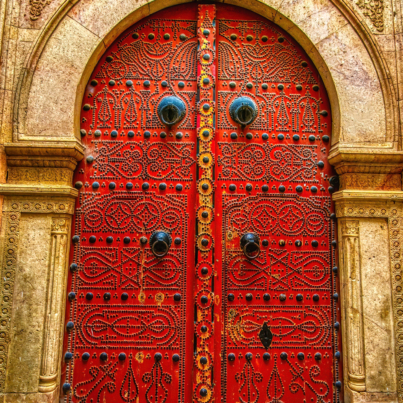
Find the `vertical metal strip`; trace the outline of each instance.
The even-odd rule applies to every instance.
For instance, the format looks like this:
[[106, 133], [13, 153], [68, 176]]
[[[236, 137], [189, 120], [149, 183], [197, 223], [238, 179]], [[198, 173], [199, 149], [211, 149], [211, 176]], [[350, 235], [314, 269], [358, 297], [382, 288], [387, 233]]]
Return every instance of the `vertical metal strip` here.
[[195, 367], [194, 376], [193, 398], [195, 402], [207, 403], [213, 400], [213, 388], [214, 340], [212, 336], [214, 329], [214, 292], [213, 288], [214, 266], [214, 227], [213, 223], [214, 217], [213, 203], [214, 195], [214, 156], [212, 151], [214, 150], [215, 112], [214, 92], [215, 84], [215, 16], [216, 10], [214, 5], [199, 5], [198, 16], [198, 36], [199, 40], [198, 59], [198, 87], [199, 95], [197, 109], [198, 146], [199, 150], [198, 161], [199, 169], [197, 217], [198, 223], [197, 228], [196, 249], [197, 259], [195, 301], [196, 324], [195, 329], [196, 334], [194, 363]]

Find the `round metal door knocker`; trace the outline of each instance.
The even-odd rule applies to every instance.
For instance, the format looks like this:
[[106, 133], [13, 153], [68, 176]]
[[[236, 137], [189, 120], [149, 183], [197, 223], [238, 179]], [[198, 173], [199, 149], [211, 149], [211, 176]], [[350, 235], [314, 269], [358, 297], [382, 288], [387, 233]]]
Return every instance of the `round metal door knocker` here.
[[231, 104], [229, 108], [230, 115], [232, 119], [243, 126], [249, 125], [256, 119], [258, 112], [257, 106], [255, 102], [249, 97], [244, 96], [235, 99]]
[[166, 125], [171, 126], [181, 121], [185, 117], [186, 113], [186, 107], [184, 102], [179, 98], [175, 96], [167, 96], [162, 99], [159, 104], [157, 110], [158, 115], [162, 123]]
[[171, 236], [167, 233], [162, 231], [159, 231], [152, 234], [149, 241], [151, 248], [153, 254], [157, 257], [161, 257], [165, 256], [168, 252], [172, 242], [172, 240]]
[[257, 258], [260, 253], [260, 242], [259, 238], [256, 234], [252, 233], [246, 233], [241, 237], [240, 244], [242, 250], [246, 257], [250, 259], [254, 259]]

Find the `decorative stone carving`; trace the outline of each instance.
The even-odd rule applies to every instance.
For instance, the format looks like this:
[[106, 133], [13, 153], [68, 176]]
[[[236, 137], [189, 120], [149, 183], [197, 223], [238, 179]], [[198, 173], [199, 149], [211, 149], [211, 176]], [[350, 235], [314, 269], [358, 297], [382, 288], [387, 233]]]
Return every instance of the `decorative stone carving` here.
[[51, 3], [52, 0], [30, 0], [30, 19], [34, 21], [38, 19], [41, 15], [44, 8]]
[[341, 220], [342, 247], [341, 264], [342, 262], [341, 275], [342, 302], [346, 331], [346, 346], [348, 381], [349, 388], [356, 391], [365, 391], [364, 347], [363, 346], [363, 328], [362, 317], [363, 313], [361, 296], [362, 292], [361, 287], [361, 278], [359, 242], [359, 220]]
[[370, 19], [374, 27], [381, 33], [384, 29], [384, 4], [383, 0], [358, 0], [356, 3], [359, 8], [363, 10], [363, 14]]
[[63, 323], [66, 289], [65, 285], [66, 281], [68, 256], [68, 242], [69, 226], [70, 216], [61, 218], [57, 217], [52, 217], [51, 231], [52, 239], [49, 266], [47, 287], [47, 296], [42, 357], [39, 385], [39, 392], [49, 392], [56, 389], [58, 383], [60, 356], [62, 349], [61, 341], [63, 336]]
[[401, 190], [402, 186], [400, 174], [376, 174], [354, 173], [346, 173], [341, 175], [340, 176], [340, 189], [345, 190], [343, 189], [382, 190]]

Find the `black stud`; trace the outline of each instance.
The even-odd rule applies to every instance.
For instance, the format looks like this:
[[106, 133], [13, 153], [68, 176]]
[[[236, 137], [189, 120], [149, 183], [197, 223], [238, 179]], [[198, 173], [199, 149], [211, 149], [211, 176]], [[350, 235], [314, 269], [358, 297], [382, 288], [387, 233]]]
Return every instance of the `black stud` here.
[[336, 351], [335, 353], [335, 357], [336, 359], [340, 359], [341, 355], [339, 351]]
[[284, 138], [285, 138], [283, 134], [279, 134], [277, 137], [278, 140], [284, 140]]
[[162, 358], [162, 354], [160, 353], [156, 353], [154, 356], [155, 361], [157, 361], [157, 362], [161, 360]]
[[151, 132], [149, 131], [145, 131], [143, 134], [145, 139], [146, 137], [147, 139], [151, 137]]
[[302, 67], [308, 67], [308, 63], [305, 61], [304, 61], [301, 63]]
[[295, 241], [295, 246], [299, 247], [302, 246], [302, 241], [298, 240]]
[[151, 84], [150, 81], [146, 80], [145, 82], [144, 80], [144, 86], [146, 87], [150, 87]]
[[286, 245], [286, 241], [284, 240], [279, 240], [279, 246], [285, 246]]
[[252, 41], [253, 40], [253, 36], [251, 35], [247, 35], [246, 39], [248, 40], [246, 41]]
[[304, 191], [303, 190], [302, 186], [298, 185], [296, 188], [296, 191], [300, 193], [300, 192]]
[[284, 85], [283, 84], [279, 84], [278, 87], [279, 90], [283, 90], [284, 89]]
[[319, 295], [318, 294], [314, 294], [313, 297], [313, 301], [318, 302], [319, 300]]
[[337, 331], [340, 327], [340, 323], [339, 322], [335, 322], [334, 326]]
[[72, 263], [70, 266], [70, 270], [71, 272], [75, 272], [78, 268], [78, 265], [76, 263]]
[[181, 184], [177, 184], [179, 185], [176, 185], [176, 191], [182, 191], [183, 190], [183, 186]]
[[311, 141], [312, 142], [316, 140], [314, 139], [316, 139], [314, 135], [310, 135], [308, 138], [310, 142]]
[[80, 237], [78, 235], [74, 235], [72, 238], [72, 242], [74, 243], [78, 243], [80, 241]]
[[201, 241], [201, 245], [205, 247], [207, 247], [209, 243], [208, 239], [202, 239]]
[[205, 184], [201, 184], [203, 185], [201, 186], [204, 191], [207, 191], [209, 189], [209, 185], [207, 183], [203, 183]]
[[327, 143], [328, 141], [329, 143], [330, 137], [326, 135], [325, 135], [323, 136], [322, 137], [322, 141]]
[[95, 243], [96, 241], [96, 237], [94, 236], [90, 236], [89, 241], [91, 243]]
[[130, 242], [130, 237], [124, 237], [123, 241], [125, 244], [129, 244]]
[[294, 135], [293, 136], [293, 140], [295, 141], [299, 141], [300, 140], [300, 136], [296, 134]]
[[86, 352], [82, 354], [82, 358], [85, 362], [86, 361], [90, 358], [90, 354], [87, 352]]
[[248, 301], [252, 301], [253, 297], [254, 296], [250, 293], [248, 293], [245, 295], [245, 299]]
[[268, 354], [267, 352], [263, 354], [263, 359], [266, 361], [270, 360], [271, 357], [269, 353]]
[[237, 39], [237, 35], [235, 34], [231, 34], [230, 39], [234, 41], [235, 40]]
[[113, 61], [113, 57], [111, 56], [107, 56], [106, 59], [107, 62], [109, 63]]
[[204, 103], [203, 106], [202, 105], [204, 111], [208, 111], [210, 108], [210, 104], [206, 103]]
[[253, 357], [252, 353], [249, 352], [245, 354], [245, 356], [246, 360], [251, 361]]
[[267, 133], [263, 133], [262, 135], [262, 139], [264, 140], [268, 140], [269, 136]]
[[121, 298], [123, 301], [126, 301], [129, 297], [130, 296], [126, 293], [122, 293]]
[[287, 353], [283, 352], [280, 354], [280, 358], [283, 360], [286, 360], [288, 356]]
[[318, 247], [319, 244], [317, 240], [313, 240], [311, 243], [312, 246], [314, 247]]
[[208, 85], [210, 83], [210, 79], [206, 77], [206, 78], [203, 79], [203, 83], [204, 85]]
[[235, 354], [231, 353], [228, 355], [228, 361], [232, 362], [235, 361]]
[[111, 131], [111, 137], [116, 138], [118, 136], [118, 132], [116, 130], [112, 130], [114, 131]]
[[83, 106], [83, 110], [85, 111], [89, 111], [91, 108], [92, 107], [88, 104], [86, 104]]
[[208, 212], [207, 211], [203, 211], [201, 215], [202, 215], [202, 218], [206, 218], [204, 219], [208, 218]]
[[[207, 275], [208, 273], [208, 269], [207, 267], [203, 267], [201, 270], [201, 274], [203, 275]], [[232, 295], [231, 293], [230, 295]]]
[[235, 191], [236, 189], [236, 185], [232, 184], [229, 185], [229, 190], [231, 191]]
[[74, 329], [74, 323], [72, 321], [68, 321], [66, 325], [67, 332], [68, 331], [70, 331]]
[[332, 240], [331, 244], [332, 246], [332, 247], [336, 248], [337, 246], [337, 241], [336, 240]]
[[86, 295], [86, 299], [89, 301], [91, 301], [93, 298], [93, 294], [90, 292], [89, 291]]
[[200, 359], [200, 364], [204, 365], [208, 364], [206, 363], [208, 362], [207, 357], [202, 356]]
[[95, 130], [94, 135], [96, 137], [100, 137], [102, 133], [100, 130]]
[[253, 137], [252, 133], [247, 133], [246, 136], [246, 138], [250, 140], [250, 139], [254, 138]]
[[160, 183], [159, 185], [159, 189], [163, 191], [164, 189], [165, 191], [167, 187], [166, 183]]
[[182, 81], [181, 80], [178, 84], [179, 89], [180, 88], [184, 88], [185, 87], [185, 83]]
[[176, 245], [180, 245], [181, 243], [181, 238], [177, 237], [176, 237], [174, 241], [174, 242]]
[[116, 188], [116, 184], [113, 182], [112, 181], [109, 185], [109, 189], [112, 190], [114, 190]]
[[140, 239], [140, 243], [144, 245], [146, 244], [148, 240], [147, 239], [145, 236], [142, 236]]
[[208, 157], [203, 157], [203, 163], [207, 164], [210, 160]]
[[93, 80], [90, 82], [91, 86], [95, 86], [94, 87], [98, 84], [98, 81], [97, 80]]
[[126, 358], [126, 354], [124, 353], [120, 353], [118, 357], [119, 361], [124, 361]]
[[104, 292], [103, 298], [105, 301], [109, 301], [111, 298], [111, 293], [107, 292], [105, 294]]
[[204, 397], [207, 396], [208, 392], [206, 388], [201, 388], [199, 394], [200, 392], [200, 396]]
[[201, 331], [202, 333], [206, 333], [208, 329], [207, 326], [203, 325], [202, 327], [201, 325]]
[[330, 216], [330, 217], [332, 220], [336, 220], [336, 214], [335, 213], [331, 213]]
[[142, 189], [144, 190], [148, 190], [149, 188], [149, 184], [146, 182], [142, 184]]
[[166, 138], [167, 135], [166, 132], [161, 132], [160, 134], [160, 138]]
[[149, 39], [151, 40], [155, 38], [155, 35], [152, 33], [151, 32], [148, 36], [148, 40]]
[[284, 185], [280, 185], [279, 187], [279, 191], [281, 192], [285, 192], [286, 189]]
[[299, 91], [301, 91], [303, 89], [302, 85], [296, 85], [296, 89]]
[[133, 33], [132, 36], [133, 39], [138, 39], [139, 38], [139, 34], [137, 33]]
[[251, 184], [247, 184], [245, 188], [247, 192], [248, 191], [252, 191], [253, 188]]
[[179, 362], [180, 358], [181, 357], [177, 354], [174, 354], [172, 357], [173, 362]]
[[315, 356], [314, 355], [316, 361], [320, 361], [322, 357], [323, 356], [319, 353], [316, 353]]
[[296, 299], [298, 301], [302, 301], [303, 299], [303, 295], [301, 294], [297, 294]]
[[100, 186], [98, 182], [93, 182], [92, 187], [94, 190], [97, 190]]
[[266, 36], [264, 36], [261, 38], [263, 42], [267, 42], [268, 41], [268, 37]]
[[81, 129], [80, 132], [81, 137], [85, 137], [87, 133], [85, 129]]
[[279, 43], [283, 43], [285, 39], [284, 37], [278, 37], [278, 41]]
[[325, 110], [323, 110], [319, 112], [320, 115], [324, 117], [327, 117], [328, 116], [328, 112]]
[[267, 192], [269, 189], [268, 185], [263, 185], [262, 187], [262, 191], [265, 192]]
[[165, 40], [169, 40], [170, 39], [170, 35], [167, 33], [165, 33], [163, 37]]
[[297, 357], [299, 360], [303, 360], [305, 358], [303, 353], [301, 352], [302, 353], [298, 353]]
[[128, 133], [128, 137], [131, 138], [135, 137], [134, 136], [134, 132], [133, 131], [129, 131]]
[[83, 182], [79, 181], [76, 181], [74, 187], [77, 189], [81, 189], [83, 185]]
[[284, 294], [280, 294], [279, 299], [280, 301], [284, 302], [286, 299], [286, 295]]
[[133, 81], [129, 80], [128, 81], [127, 79], [126, 84], [128, 87], [132, 87], [133, 85]]
[[238, 137], [237, 133], [233, 132], [230, 134], [230, 138], [234, 140], [238, 138]]
[[107, 353], [103, 352], [104, 353], [101, 353], [99, 357], [102, 361], [106, 361], [108, 358], [108, 357]]
[[210, 60], [211, 56], [210, 58], [210, 54], [207, 53], [203, 55], [203, 59], [207, 61]]
[[328, 192], [331, 194], [335, 192], [335, 188], [331, 186], [328, 187]]
[[323, 161], [319, 161], [317, 164], [318, 167], [320, 168], [324, 168], [324, 164], [325, 165]]
[[267, 293], [266, 292], [263, 296], [263, 300], [266, 301], [270, 301], [270, 295]]
[[175, 294], [174, 295], [174, 301], [178, 301], [177, 302], [181, 300], [181, 294], [177, 293]]
[[318, 189], [316, 186], [312, 186], [311, 188], [311, 192], [314, 193], [315, 193], [319, 190]]
[[202, 296], [201, 299], [201, 303], [206, 304], [208, 301], [208, 297], [206, 296]]
[[203, 31], [203, 35], [208, 36], [210, 34], [210, 30], [208, 29], [204, 29]]
[[335, 385], [337, 389], [341, 389], [342, 384], [341, 381], [337, 381], [336, 380]]
[[167, 87], [168, 85], [167, 81], [162, 81], [161, 84], [162, 87]]
[[253, 88], [253, 84], [250, 82], [246, 84], [246, 86], [248, 89], [252, 89]]
[[230, 88], [235, 88], [236, 87], [236, 83], [234, 82], [230, 82], [229, 84]]
[[336, 266], [335, 265], [332, 269], [333, 272], [336, 276], [338, 272], [338, 267]]
[[64, 357], [65, 361], [68, 361], [72, 359], [73, 358], [73, 354], [70, 352], [66, 352]]
[[76, 297], [76, 294], [74, 292], [70, 292], [68, 295], [68, 297], [69, 301], [73, 301]]
[[110, 86], [113, 86], [117, 83], [113, 80], [110, 80], [109, 83]]
[[318, 90], [319, 92], [319, 86], [317, 85], [313, 85], [312, 89], [317, 92]]
[[113, 243], [113, 237], [112, 236], [108, 236], [106, 239], [106, 242], [110, 244], [111, 243]]
[[69, 393], [71, 389], [71, 385], [68, 383], [64, 383], [62, 387], [63, 391], [64, 395], [65, 394]]
[[205, 138], [209, 137], [210, 133], [208, 130], [204, 130], [202, 133], [203, 137], [207, 137]]
[[265, 238], [262, 242], [263, 247], [264, 246], [268, 246], [269, 244], [268, 240], [266, 239]]

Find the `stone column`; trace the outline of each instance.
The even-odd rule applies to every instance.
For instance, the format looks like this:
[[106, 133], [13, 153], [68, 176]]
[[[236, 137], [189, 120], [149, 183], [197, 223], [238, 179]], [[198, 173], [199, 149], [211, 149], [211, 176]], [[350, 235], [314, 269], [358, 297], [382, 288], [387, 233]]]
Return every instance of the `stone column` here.
[[342, 318], [344, 319], [345, 333], [345, 343], [344, 347], [347, 360], [347, 374], [348, 384], [351, 389], [358, 392], [365, 391], [364, 344], [363, 346], [362, 300], [360, 255], [359, 244], [359, 221], [342, 219], [339, 223], [341, 230], [341, 246], [340, 265], [342, 308]]
[[68, 241], [70, 217], [65, 217], [52, 217], [51, 230], [51, 244], [49, 260], [49, 265], [47, 289], [46, 306], [43, 341], [42, 358], [39, 383], [39, 392], [50, 392], [56, 389], [58, 383], [63, 335], [64, 313], [66, 294], [66, 288], [65, 286], [67, 273], [68, 255]]

